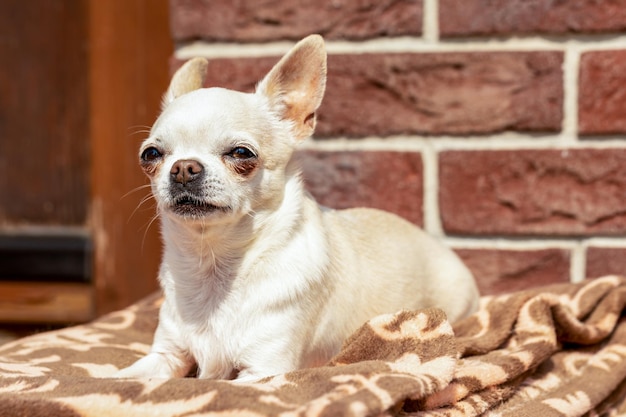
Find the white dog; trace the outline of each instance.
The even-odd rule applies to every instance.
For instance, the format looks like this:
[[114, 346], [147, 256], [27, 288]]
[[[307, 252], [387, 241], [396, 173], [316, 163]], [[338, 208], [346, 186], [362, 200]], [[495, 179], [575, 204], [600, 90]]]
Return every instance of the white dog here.
[[200, 378], [232, 378], [247, 381], [322, 363], [340, 350], [343, 340], [367, 320], [379, 314], [435, 306], [444, 309], [451, 321], [471, 313], [477, 306], [478, 294], [472, 275], [453, 253], [410, 223], [394, 215], [373, 209], [332, 210], [320, 207], [304, 189], [298, 168], [290, 160], [295, 146], [314, 132], [315, 114], [324, 94], [326, 77], [326, 55], [322, 38], [313, 34], [297, 44], [259, 84], [256, 93], [250, 94], [218, 88], [202, 88], [207, 62], [200, 58], [190, 60], [176, 72], [164, 99], [163, 110], [140, 151], [141, 165], [150, 178], [160, 217], [165, 248], [159, 278], [165, 297], [151, 352], [116, 375], [120, 377], [184, 377], [196, 363]]

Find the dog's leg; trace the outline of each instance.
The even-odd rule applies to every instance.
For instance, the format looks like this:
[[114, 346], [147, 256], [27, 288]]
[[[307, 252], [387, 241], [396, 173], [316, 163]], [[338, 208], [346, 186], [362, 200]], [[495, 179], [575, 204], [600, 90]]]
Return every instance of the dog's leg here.
[[242, 383], [254, 382], [266, 377], [287, 373], [288, 372], [299, 368], [298, 364], [287, 363], [275, 364], [277, 363], [271, 364], [263, 363], [259, 362], [259, 363], [240, 370], [234, 381]]
[[152, 352], [137, 361], [132, 365], [116, 373], [114, 377], [121, 378], [161, 378], [166, 379], [183, 377], [187, 375], [193, 365], [193, 361], [183, 357], [178, 357], [170, 353], [166, 354], [162, 353]]
[[269, 376], [267, 375], [259, 375], [248, 373], [248, 370], [244, 370], [240, 372], [239, 373], [234, 381], [234, 382], [239, 383], [250, 383], [258, 381], [264, 377]]
[[194, 360], [185, 348], [181, 344], [183, 338], [178, 329], [175, 322], [171, 319], [171, 312], [168, 308], [168, 304], [166, 302], [161, 308], [159, 319], [159, 323], [156, 330], [154, 340], [149, 354], [140, 359], [130, 366], [116, 373], [114, 377], [123, 378], [140, 378], [144, 377], [159, 378], [172, 378], [183, 377], [187, 375], [195, 363]]
[[149, 354], [140, 359], [130, 366], [117, 372], [115, 377], [122, 378], [140, 378], [144, 377], [157, 378], [174, 378], [185, 377], [189, 372], [195, 363], [192, 357], [185, 351], [175, 344], [171, 334], [166, 337], [164, 326], [159, 325], [155, 334], [155, 339]]
[[[252, 382], [267, 377], [286, 373], [301, 367], [302, 353], [304, 349], [300, 341], [305, 340], [302, 338], [294, 338], [290, 337], [297, 333], [297, 329], [286, 329], [287, 333], [281, 333], [280, 328], [273, 331], [270, 327], [267, 332], [276, 336], [273, 340], [267, 340], [263, 343], [257, 343], [250, 347], [241, 359], [238, 365], [239, 370], [235, 380], [237, 382]], [[283, 324], [288, 322], [288, 320], [282, 320]]]

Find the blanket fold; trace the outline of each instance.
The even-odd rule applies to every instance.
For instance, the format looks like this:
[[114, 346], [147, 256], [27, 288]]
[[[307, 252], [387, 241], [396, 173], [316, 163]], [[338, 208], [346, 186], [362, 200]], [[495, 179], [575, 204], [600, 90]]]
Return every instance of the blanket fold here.
[[626, 411], [626, 322], [622, 316], [626, 303], [626, 277], [608, 276], [575, 284], [565, 284], [482, 298], [479, 311], [452, 326], [439, 309], [404, 311], [373, 318], [347, 339], [341, 351], [325, 366], [297, 371], [248, 384], [187, 378], [167, 380], [150, 379], [122, 380], [110, 378], [117, 370], [129, 365], [148, 351], [156, 324], [160, 298], [158, 294], [91, 323], [27, 337], [0, 347], [0, 415], [63, 416], [203, 416], [215, 415], [354, 416], [575, 416], [616, 415]]

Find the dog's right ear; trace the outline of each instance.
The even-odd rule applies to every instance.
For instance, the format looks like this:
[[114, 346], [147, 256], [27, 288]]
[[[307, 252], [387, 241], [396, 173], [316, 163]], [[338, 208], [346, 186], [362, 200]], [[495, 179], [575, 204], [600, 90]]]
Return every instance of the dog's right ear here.
[[170, 85], [163, 98], [161, 107], [164, 108], [177, 98], [185, 94], [202, 87], [205, 79], [208, 63], [207, 59], [198, 57], [196, 57], [184, 63], [175, 73], [171, 80]]

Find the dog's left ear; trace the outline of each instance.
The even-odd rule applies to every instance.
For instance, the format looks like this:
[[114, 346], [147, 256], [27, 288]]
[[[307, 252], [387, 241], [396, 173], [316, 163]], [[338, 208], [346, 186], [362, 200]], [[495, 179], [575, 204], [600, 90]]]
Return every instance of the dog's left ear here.
[[326, 55], [323, 38], [318, 35], [310, 35], [298, 43], [280, 60], [257, 86], [257, 94], [265, 95], [270, 101], [271, 106], [285, 119], [293, 122], [295, 140], [305, 139], [313, 133], [315, 126], [316, 118], [315, 113], [321, 103], [324, 93], [326, 81]]
[[182, 95], [202, 87], [206, 76], [208, 61], [204, 58], [197, 57], [185, 62], [175, 73], [170, 83], [169, 87], [162, 100], [162, 109], [163, 109], [174, 100]]

